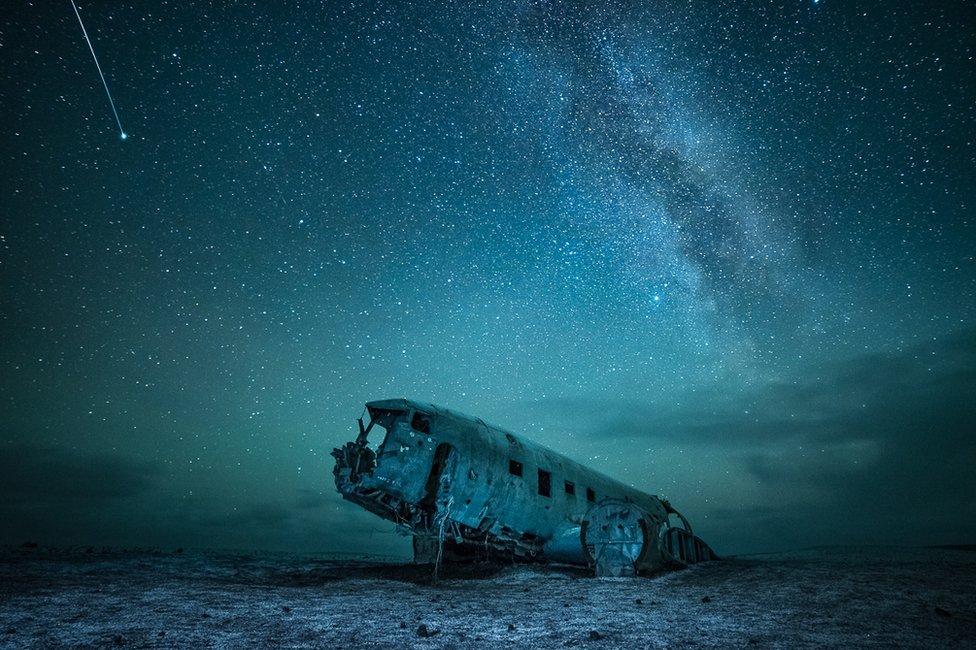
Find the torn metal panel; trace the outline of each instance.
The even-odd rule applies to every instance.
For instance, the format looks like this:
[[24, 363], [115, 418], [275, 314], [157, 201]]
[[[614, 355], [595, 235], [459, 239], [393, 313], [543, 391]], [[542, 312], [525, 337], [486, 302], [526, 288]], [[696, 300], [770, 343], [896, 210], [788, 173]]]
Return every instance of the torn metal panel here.
[[615, 499], [605, 499], [589, 510], [584, 520], [581, 532], [582, 544], [590, 562], [594, 567], [597, 576], [619, 577], [636, 575], [639, 566], [646, 563], [648, 554], [652, 553], [656, 541], [653, 536], [652, 527], [656, 528], [651, 518], [635, 504]]
[[[693, 535], [686, 521], [666, 501], [631, 488], [547, 448], [474, 418], [429, 404], [403, 399], [368, 402], [369, 424], [360, 421], [358, 439], [334, 450], [336, 487], [344, 498], [400, 525], [414, 537], [415, 560], [422, 562], [500, 555], [531, 560], [595, 565], [598, 573], [631, 574], [715, 557], [710, 548]], [[672, 513], [684, 523], [678, 528], [671, 526]]]

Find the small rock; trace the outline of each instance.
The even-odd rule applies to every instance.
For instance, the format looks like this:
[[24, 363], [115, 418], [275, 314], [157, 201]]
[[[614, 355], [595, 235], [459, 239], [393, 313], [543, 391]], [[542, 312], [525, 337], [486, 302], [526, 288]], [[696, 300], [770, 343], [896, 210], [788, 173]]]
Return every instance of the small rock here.
[[16, 629], [12, 627], [10, 627], [5, 629], [5, 634], [7, 635], [11, 635], [16, 634]]
[[568, 603], [563, 603], [563, 607], [566, 608], [570, 607], [570, 604]]
[[175, 554], [182, 554], [184, 551], [185, 550], [181, 547], [180, 547], [175, 550]]
[[433, 636], [438, 633], [438, 630], [429, 629], [427, 625], [422, 623], [418, 626], [417, 631], [417, 635], [422, 638], [428, 638]]
[[591, 641], [595, 641], [603, 639], [604, 635], [598, 631], [594, 630], [589, 630], [587, 638]]
[[951, 617], [953, 613], [941, 607], [937, 606], [934, 609], [935, 613], [943, 617]]
[[636, 598], [635, 600], [635, 604], [639, 605], [643, 604], [643, 602], [641, 598]]
[[281, 608], [284, 613], [289, 613], [293, 610], [292, 609], [290, 606], [284, 605]]
[[399, 624], [400, 629], [405, 629], [407, 626], [406, 622], [402, 621]]
[[516, 629], [515, 625], [511, 623], [509, 623], [507, 627], [508, 631], [515, 631]]
[[709, 603], [711, 602], [711, 598], [709, 596], [705, 596], [701, 598], [701, 602], [704, 603]]
[[161, 631], [157, 633], [157, 638], [161, 638], [165, 637], [166, 633], [165, 631]]
[[112, 638], [113, 644], [117, 646], [122, 646], [126, 644], [126, 640], [124, 636], [120, 634], [115, 634]]

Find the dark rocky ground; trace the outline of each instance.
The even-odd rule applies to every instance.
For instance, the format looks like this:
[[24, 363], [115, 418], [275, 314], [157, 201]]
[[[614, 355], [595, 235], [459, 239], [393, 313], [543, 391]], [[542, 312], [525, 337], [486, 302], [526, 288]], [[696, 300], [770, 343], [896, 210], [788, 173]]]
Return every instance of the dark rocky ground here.
[[0, 647], [120, 646], [147, 647], [401, 647], [407, 645], [423, 647], [637, 647], [677, 645], [976, 647], [976, 551], [961, 549], [819, 549], [714, 562], [652, 578], [595, 580], [578, 571], [522, 567], [469, 567], [452, 573], [434, 585], [426, 568], [287, 556], [82, 549], [58, 550], [42, 548], [11, 548], [0, 552]]

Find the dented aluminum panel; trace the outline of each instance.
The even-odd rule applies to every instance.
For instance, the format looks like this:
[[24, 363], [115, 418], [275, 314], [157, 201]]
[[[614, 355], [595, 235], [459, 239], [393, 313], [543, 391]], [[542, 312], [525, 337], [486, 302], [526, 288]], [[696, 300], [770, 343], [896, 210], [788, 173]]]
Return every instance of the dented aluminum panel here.
[[[360, 420], [358, 438], [333, 451], [335, 483], [342, 497], [398, 525], [414, 537], [415, 559], [419, 562], [435, 562], [496, 556], [594, 566], [599, 575], [631, 575], [716, 557], [667, 501], [631, 488], [540, 445], [474, 418], [429, 404], [402, 399], [368, 402], [369, 423]], [[626, 523], [627, 530], [610, 529], [618, 523]], [[679, 525], [673, 527], [671, 514], [678, 517]], [[614, 548], [626, 542], [627, 548]]]

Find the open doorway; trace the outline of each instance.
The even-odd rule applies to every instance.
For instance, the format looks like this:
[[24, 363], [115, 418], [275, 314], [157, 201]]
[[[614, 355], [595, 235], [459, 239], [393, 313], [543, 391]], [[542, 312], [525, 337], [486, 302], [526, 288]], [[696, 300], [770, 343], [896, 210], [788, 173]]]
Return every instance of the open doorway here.
[[443, 474], [450, 458], [454, 450], [453, 446], [447, 443], [441, 443], [436, 447], [433, 460], [430, 471], [425, 484], [424, 496], [421, 502], [423, 509], [433, 512], [442, 480]]

